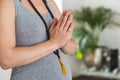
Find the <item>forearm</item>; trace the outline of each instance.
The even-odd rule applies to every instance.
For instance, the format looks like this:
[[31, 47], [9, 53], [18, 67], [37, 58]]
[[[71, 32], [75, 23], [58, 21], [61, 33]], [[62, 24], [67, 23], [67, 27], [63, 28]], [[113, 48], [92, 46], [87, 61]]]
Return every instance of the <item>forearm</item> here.
[[73, 37], [69, 40], [70, 41], [66, 43], [61, 49], [65, 54], [71, 55], [75, 54], [76, 50], [77, 52], [78, 45], [75, 39]]
[[5, 50], [7, 50], [4, 55], [3, 58], [6, 58], [4, 59], [5, 63], [4, 61], [4, 66], [2, 66], [6, 69], [14, 67], [23, 65], [31, 63], [47, 55], [56, 50], [56, 46], [57, 45], [53, 44], [50, 40], [33, 46], [23, 47], [16, 47], [11, 50], [7, 49]]

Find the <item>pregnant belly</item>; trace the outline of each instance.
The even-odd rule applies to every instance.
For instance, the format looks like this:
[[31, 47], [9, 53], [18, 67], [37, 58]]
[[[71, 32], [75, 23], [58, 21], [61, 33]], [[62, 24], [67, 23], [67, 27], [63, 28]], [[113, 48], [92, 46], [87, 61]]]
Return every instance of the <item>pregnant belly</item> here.
[[29, 79], [34, 80], [65, 80], [61, 70], [61, 66], [56, 55], [53, 53], [50, 54], [45, 57], [34, 62], [33, 63], [18, 67], [14, 68], [12, 71], [11, 80], [31, 80]]

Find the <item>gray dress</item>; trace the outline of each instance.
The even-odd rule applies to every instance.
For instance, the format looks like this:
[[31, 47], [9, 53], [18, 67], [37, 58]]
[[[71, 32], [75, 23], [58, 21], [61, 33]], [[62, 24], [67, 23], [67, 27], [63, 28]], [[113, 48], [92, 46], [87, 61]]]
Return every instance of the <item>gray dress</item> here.
[[[69, 67], [68, 63], [65, 58], [65, 54], [61, 51], [63, 50], [59, 50], [60, 52], [60, 56], [61, 56], [66, 67], [68, 71], [68, 74], [66, 76], [62, 74], [61, 66], [58, 60], [58, 58], [53, 52], [50, 54], [32, 63], [25, 65], [13, 68], [12, 70], [11, 79], [9, 80], [72, 80], [71, 73], [71, 71]], [[16, 10], [15, 26], [16, 34], [16, 46], [32, 46], [39, 43], [46, 41], [47, 41], [47, 36], [45, 26], [41, 19], [40, 18], [37, 14], [31, 11], [25, 7], [24, 6], [19, 0], [14, 0], [14, 2]], [[49, 13], [42, 15], [46, 21], [49, 28], [52, 21], [52, 19]], [[49, 6], [51, 10], [54, 14], [56, 17], [56, 15], [51, 5], [49, 4]], [[49, 3], [49, 0], [47, 0], [48, 2]], [[28, 54], [29, 56], [29, 53]]]

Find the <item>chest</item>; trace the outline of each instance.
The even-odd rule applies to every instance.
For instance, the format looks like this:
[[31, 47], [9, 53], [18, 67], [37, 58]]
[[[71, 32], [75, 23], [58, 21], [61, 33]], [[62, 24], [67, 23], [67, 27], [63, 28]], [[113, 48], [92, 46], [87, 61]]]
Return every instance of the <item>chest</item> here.
[[[43, 21], [37, 14], [30, 11], [23, 6], [21, 5], [17, 7], [16, 12], [17, 13], [16, 18], [15, 24], [16, 26], [16, 42], [17, 46], [27, 46], [36, 44], [47, 40], [47, 35], [45, 25], [43, 22]], [[47, 28], [49, 29], [52, 21], [52, 18], [50, 14], [48, 13], [44, 15], [42, 15], [47, 24]]]

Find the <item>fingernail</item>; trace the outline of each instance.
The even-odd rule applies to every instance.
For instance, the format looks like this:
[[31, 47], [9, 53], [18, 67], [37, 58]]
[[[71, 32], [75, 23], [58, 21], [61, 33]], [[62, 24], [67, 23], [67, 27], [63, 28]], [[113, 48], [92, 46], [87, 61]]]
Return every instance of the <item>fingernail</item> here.
[[72, 21], [71, 24], [72, 28], [74, 25], [74, 23]]
[[73, 24], [72, 22], [73, 28], [75, 26], [74, 22]]
[[71, 17], [74, 17], [72, 16], [74, 15], [70, 14]]

